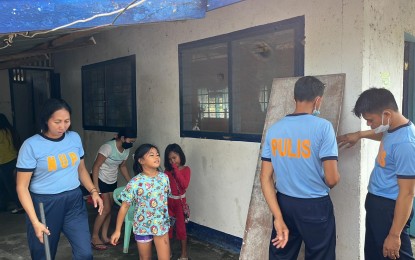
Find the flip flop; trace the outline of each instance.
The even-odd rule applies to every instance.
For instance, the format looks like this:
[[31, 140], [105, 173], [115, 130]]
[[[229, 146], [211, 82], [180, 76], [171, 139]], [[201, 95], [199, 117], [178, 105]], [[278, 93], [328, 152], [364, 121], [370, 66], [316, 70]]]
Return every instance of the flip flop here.
[[91, 247], [96, 250], [101, 251], [106, 250], [109, 248], [104, 244], [100, 244], [102, 243], [95, 244], [91, 242]]

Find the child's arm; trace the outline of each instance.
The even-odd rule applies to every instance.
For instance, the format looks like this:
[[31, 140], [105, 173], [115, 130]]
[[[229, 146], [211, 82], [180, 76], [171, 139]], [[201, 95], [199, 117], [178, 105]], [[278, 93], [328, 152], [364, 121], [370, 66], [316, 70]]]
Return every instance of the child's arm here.
[[178, 183], [179, 187], [184, 194], [185, 191], [188, 187], [190, 183], [191, 171], [189, 167], [186, 166], [181, 169], [175, 168], [173, 168], [173, 176], [176, 180]]
[[121, 173], [127, 182], [129, 182], [131, 179], [131, 177], [128, 171], [126, 164], [126, 160], [125, 160], [120, 164], [119, 168]]
[[119, 210], [117, 217], [115, 230], [111, 236], [111, 244], [116, 245], [119, 239], [123, 222], [126, 215], [130, 206], [128, 203], [124, 202], [122, 202], [122, 204]]

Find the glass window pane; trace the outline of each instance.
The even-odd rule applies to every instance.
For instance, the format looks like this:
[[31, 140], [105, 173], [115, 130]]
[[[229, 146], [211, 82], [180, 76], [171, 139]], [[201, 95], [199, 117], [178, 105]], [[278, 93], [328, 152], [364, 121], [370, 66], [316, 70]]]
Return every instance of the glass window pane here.
[[84, 109], [83, 107], [84, 121], [89, 125], [104, 126], [105, 116], [105, 99], [104, 92], [105, 88], [104, 77], [104, 71], [102, 65], [97, 67], [88, 69], [83, 71], [82, 78], [83, 76], [83, 84], [89, 87], [83, 87], [83, 91]]
[[136, 128], [136, 112], [135, 89], [135, 56], [129, 56], [95, 64], [83, 66], [82, 71], [83, 109], [83, 118], [84, 128], [88, 130], [116, 131], [123, 127], [129, 127]]
[[295, 76], [294, 57], [294, 43], [295, 35], [293, 29], [289, 29], [236, 40], [232, 42], [232, 106], [233, 110], [232, 119], [233, 127], [232, 131], [238, 133], [261, 134], [264, 125], [269, 94], [271, 89], [273, 78]]
[[297, 17], [291, 19], [247, 29], [189, 43], [180, 44], [179, 49], [181, 113], [181, 136], [260, 142], [262, 134], [273, 78], [290, 77], [303, 75], [304, 67], [304, 47], [301, 43], [304, 36], [304, 17]]
[[107, 106], [106, 115], [106, 122], [107, 126], [112, 127], [119, 127], [128, 126], [132, 124], [131, 111], [132, 104], [131, 93], [130, 86], [131, 88], [131, 73], [130, 64], [127, 62], [116, 62], [105, 65], [106, 85], [106, 108]]
[[227, 43], [220, 43], [182, 51], [182, 71], [183, 103], [190, 102], [192, 105], [188, 107], [183, 107], [183, 126], [184, 130], [220, 132], [229, 132], [227, 111], [228, 95], [228, 66]]

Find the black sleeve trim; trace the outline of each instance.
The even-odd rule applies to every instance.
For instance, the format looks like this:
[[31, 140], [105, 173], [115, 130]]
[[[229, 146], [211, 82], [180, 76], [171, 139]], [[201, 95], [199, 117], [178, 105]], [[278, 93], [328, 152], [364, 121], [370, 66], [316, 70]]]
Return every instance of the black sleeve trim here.
[[31, 169], [23, 168], [16, 168], [17, 171], [22, 172], [34, 172], [35, 168]]
[[262, 162], [263, 161], [266, 161], [271, 162], [271, 158], [269, 158], [261, 157]]
[[83, 157], [86, 155], [80, 157], [81, 160], [85, 158]]
[[335, 160], [338, 161], [338, 157], [336, 156], [327, 156], [329, 157], [325, 157], [321, 158], [321, 161], [331, 160]]
[[415, 176], [400, 175], [397, 175], [397, 178], [400, 179], [415, 179]]

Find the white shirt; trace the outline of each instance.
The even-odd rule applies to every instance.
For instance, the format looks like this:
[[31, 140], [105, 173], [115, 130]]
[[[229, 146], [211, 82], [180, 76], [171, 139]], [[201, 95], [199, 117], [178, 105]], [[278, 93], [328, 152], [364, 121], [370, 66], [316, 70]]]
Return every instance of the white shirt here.
[[116, 140], [110, 140], [101, 146], [98, 152], [107, 158], [101, 166], [99, 170], [99, 176], [98, 174], [99, 179], [105, 183], [109, 184], [113, 184], [117, 182], [118, 168], [120, 164], [128, 158], [129, 152], [130, 149], [125, 149], [121, 153], [116, 146]]

